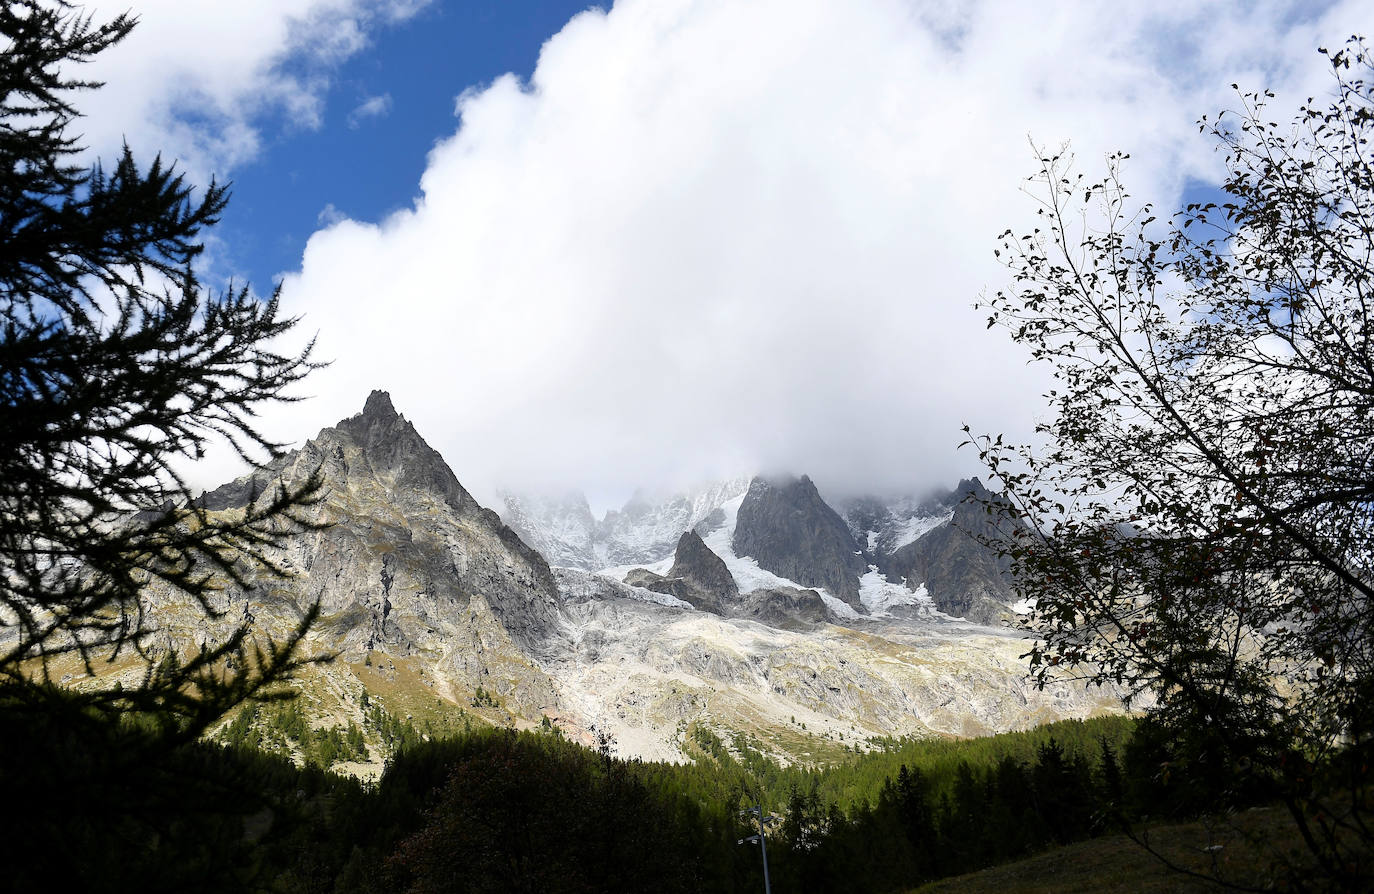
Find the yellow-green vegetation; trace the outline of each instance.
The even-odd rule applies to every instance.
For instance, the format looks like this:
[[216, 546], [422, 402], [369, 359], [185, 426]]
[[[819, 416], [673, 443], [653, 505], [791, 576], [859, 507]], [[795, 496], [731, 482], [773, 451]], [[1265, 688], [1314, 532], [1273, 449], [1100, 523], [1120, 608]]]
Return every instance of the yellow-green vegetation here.
[[[353, 722], [325, 727], [315, 727], [308, 722], [299, 698], [264, 705], [250, 704], [240, 709], [234, 717], [219, 733], [220, 740], [232, 747], [250, 747], [272, 752], [299, 755], [303, 761], [327, 769], [340, 761], [367, 761], [369, 754], [363, 729]], [[388, 730], [390, 717], [379, 711], [371, 725], [375, 730]], [[398, 747], [405, 733], [398, 733], [395, 738]]]
[[788, 727], [764, 727], [757, 730], [756, 737], [767, 746], [765, 750], [770, 753], [790, 755], [800, 765], [821, 766], [831, 766], [850, 760], [856, 756], [851, 747], [847, 747], [846, 742], [807, 732], [799, 724]]
[[349, 662], [344, 665], [373, 698], [395, 716], [410, 720], [419, 728], [432, 728], [437, 731], [452, 730], [472, 725], [512, 726], [515, 718], [492, 699], [492, 703], [476, 704], [476, 692], [460, 703], [461, 694], [455, 692], [453, 701], [437, 692], [434, 678], [425, 662], [411, 658], [396, 658], [385, 653], [371, 652], [360, 662]]
[[214, 739], [234, 747], [244, 746], [282, 755], [302, 763], [374, 778], [398, 750], [429, 739], [442, 738], [493, 725], [510, 717], [497, 706], [484, 711], [469, 710], [438, 695], [429, 684], [424, 666], [413, 659], [396, 659], [381, 653], [369, 653], [360, 663], [339, 662], [305, 671], [294, 682], [290, 700], [243, 706], [215, 731]]
[[1110, 753], [1118, 754], [1133, 731], [1134, 721], [1128, 717], [1115, 716], [1053, 723], [1030, 730], [968, 740], [948, 739], [878, 738], [866, 740], [863, 752], [845, 752], [838, 742], [831, 742], [831, 760], [783, 765], [774, 758], [760, 734], [735, 730], [718, 731], [698, 721], [687, 726], [683, 738], [683, 751], [697, 763], [715, 767], [718, 772], [737, 777], [739, 783], [780, 809], [793, 789], [815, 792], [819, 800], [846, 809], [877, 802], [886, 783], [897, 778], [903, 768], [923, 774], [935, 798], [952, 791], [960, 774], [960, 766], [991, 768], [1006, 760], [1022, 765], [1032, 765], [1051, 741], [1064, 752], [1090, 763], [1099, 760], [1104, 740]]
[[825, 767], [823, 789], [832, 793], [837, 801], [840, 792], [853, 792], [855, 798], [875, 799], [884, 780], [897, 777], [902, 766], [922, 772], [937, 791], [951, 787], [958, 774], [959, 765], [994, 766], [1006, 758], [1026, 765], [1036, 761], [1041, 749], [1053, 740], [1068, 753], [1098, 756], [1104, 738], [1112, 752], [1118, 753], [1131, 735], [1135, 724], [1132, 718], [1124, 716], [1105, 716], [1083, 720], [1064, 720], [1025, 730], [972, 739], [934, 738], [870, 738], [864, 744], [869, 751]]

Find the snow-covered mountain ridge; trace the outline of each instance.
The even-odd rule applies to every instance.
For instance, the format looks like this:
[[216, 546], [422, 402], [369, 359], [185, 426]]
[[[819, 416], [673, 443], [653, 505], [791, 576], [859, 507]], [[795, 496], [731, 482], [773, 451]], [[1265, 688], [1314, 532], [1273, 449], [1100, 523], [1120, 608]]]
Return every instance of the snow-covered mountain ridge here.
[[[639, 568], [663, 576], [672, 563], [674, 545], [684, 531], [695, 530], [728, 567], [742, 595], [764, 588], [786, 587], [817, 590], [836, 617], [853, 620], [873, 615], [942, 611], [986, 624], [1012, 620], [1014, 596], [1004, 568], [976, 537], [987, 525], [980, 512], [961, 514], [976, 524], [965, 530], [956, 519], [956, 510], [990, 496], [977, 479], [961, 482], [953, 489], [932, 495], [852, 498], [818, 507], [823, 499], [806, 477], [777, 479], [733, 478], [651, 503], [639, 493], [621, 511], [611, 511], [600, 523], [594, 520], [584, 497], [574, 492], [552, 500], [505, 491], [502, 518], [555, 566], [594, 571], [620, 581]], [[752, 530], [741, 538], [738, 517], [752, 491], [762, 495], [791, 494], [773, 514], [830, 539], [824, 556], [799, 556], [816, 545], [799, 543], [797, 533]], [[840, 518], [849, 538], [838, 530]], [[768, 527], [767, 519], [752, 525]], [[769, 554], [755, 556], [762, 546]]]
[[626, 568], [651, 565], [670, 558], [681, 534], [709, 520], [715, 510], [734, 497], [743, 495], [749, 486], [750, 478], [735, 478], [712, 483], [656, 500], [639, 491], [619, 510], [609, 510], [602, 519], [596, 520], [584, 495], [575, 491], [552, 497], [502, 491], [501, 517], [529, 544], [546, 556], [553, 566], [595, 571], [619, 566]]

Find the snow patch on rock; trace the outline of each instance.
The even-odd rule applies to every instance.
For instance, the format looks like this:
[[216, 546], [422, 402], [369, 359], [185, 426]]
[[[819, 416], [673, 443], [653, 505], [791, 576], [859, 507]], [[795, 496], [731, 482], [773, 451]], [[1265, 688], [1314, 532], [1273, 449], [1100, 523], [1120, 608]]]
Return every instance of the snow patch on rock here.
[[815, 590], [821, 597], [826, 606], [835, 616], [845, 620], [859, 620], [865, 617], [844, 601], [831, 595], [824, 588], [810, 587], [801, 587], [795, 584], [788, 584], [803, 589]]
[[904, 519], [893, 530], [894, 537], [890, 551], [895, 551], [914, 542], [927, 533], [936, 528], [951, 522], [953, 517], [952, 508], [949, 512], [934, 516], [914, 515]]
[[890, 582], [874, 565], [869, 565], [869, 571], [860, 578], [860, 600], [872, 616], [886, 616], [891, 614], [891, 607], [901, 605], [916, 606], [922, 609], [921, 613], [934, 615], [937, 610], [923, 583], [914, 592], [902, 584]]

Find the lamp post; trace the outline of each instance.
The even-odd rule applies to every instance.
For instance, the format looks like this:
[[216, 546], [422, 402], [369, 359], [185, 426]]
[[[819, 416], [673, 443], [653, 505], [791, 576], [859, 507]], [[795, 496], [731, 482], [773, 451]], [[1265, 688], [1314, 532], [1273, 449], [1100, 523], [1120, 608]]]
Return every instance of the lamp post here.
[[739, 811], [741, 816], [748, 814], [752, 815], [757, 820], [759, 832], [755, 834], [738, 840], [737, 844], [752, 843], [756, 842], [760, 845], [763, 864], [763, 874], [765, 894], [771, 894], [766, 845], [765, 825], [776, 822], [776, 817], [763, 814], [761, 804]]

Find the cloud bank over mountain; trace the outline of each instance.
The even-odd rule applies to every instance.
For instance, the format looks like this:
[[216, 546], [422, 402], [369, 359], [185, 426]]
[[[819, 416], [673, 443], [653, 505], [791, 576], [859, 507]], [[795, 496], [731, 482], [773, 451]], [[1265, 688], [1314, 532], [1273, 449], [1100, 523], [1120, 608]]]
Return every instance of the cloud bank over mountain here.
[[976, 469], [976, 457], [957, 448], [961, 424], [1028, 437], [1047, 381], [971, 305], [1008, 278], [992, 257], [997, 232], [1033, 226], [1033, 202], [1019, 191], [1036, 164], [1030, 142], [1055, 148], [1069, 140], [1090, 177], [1110, 150], [1131, 152], [1126, 174], [1135, 197], [1169, 206], [1191, 180], [1216, 181], [1220, 162], [1193, 122], [1235, 101], [1228, 84], [1275, 88], [1287, 104], [1328, 89], [1317, 43], [1339, 40], [1369, 19], [1369, 4], [1234, 3], [1094, 4], [831, 2], [824, 0], [633, 0], [578, 15], [547, 42], [528, 82], [509, 74], [479, 87], [454, 84], [458, 125], [431, 152], [413, 207], [376, 223], [327, 217], [284, 284], [283, 300], [334, 363], [306, 384], [314, 400], [265, 417], [270, 432], [297, 441], [348, 412], [371, 388], [385, 388], [482, 498], [496, 485], [585, 487], [594, 496], [756, 470], [805, 470], [827, 491], [945, 485]]

